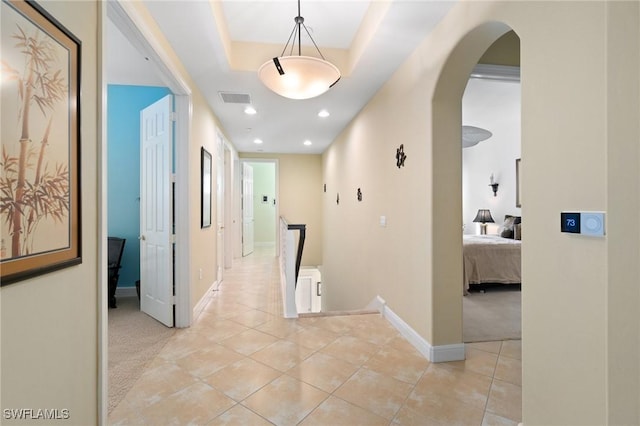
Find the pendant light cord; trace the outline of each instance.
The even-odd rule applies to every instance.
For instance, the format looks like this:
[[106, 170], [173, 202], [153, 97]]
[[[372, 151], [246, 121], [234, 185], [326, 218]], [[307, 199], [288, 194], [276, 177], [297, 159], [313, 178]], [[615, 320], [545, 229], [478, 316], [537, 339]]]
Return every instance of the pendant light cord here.
[[[300, 57], [301, 55], [301, 25], [304, 25], [304, 18], [301, 17], [300, 0], [298, 0], [298, 14], [296, 18], [295, 19], [296, 24], [297, 22], [298, 34], [298, 53]], [[305, 28], [306, 30], [306, 25]]]
[[295, 24], [286, 43], [280, 56], [284, 56], [285, 53], [290, 42], [292, 42], [291, 45], [290, 55], [292, 56], [295, 45], [295, 39], [297, 35], [298, 41], [298, 56], [302, 56], [301, 53], [301, 27], [304, 27], [305, 30], [317, 51], [320, 56], [323, 60], [326, 60], [320, 50], [305, 24], [304, 23], [304, 19], [301, 15], [300, 0], [298, 0], [298, 15], [294, 18]]

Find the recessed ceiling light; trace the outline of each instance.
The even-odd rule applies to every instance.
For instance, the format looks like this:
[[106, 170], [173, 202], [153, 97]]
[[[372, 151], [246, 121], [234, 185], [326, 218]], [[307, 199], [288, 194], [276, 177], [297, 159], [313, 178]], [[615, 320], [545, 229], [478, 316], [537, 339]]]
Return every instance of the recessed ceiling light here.
[[324, 118], [328, 117], [330, 114], [327, 110], [323, 109], [318, 114], [319, 117]]
[[307, 146], [311, 146], [312, 144], [313, 143], [309, 140], [305, 140], [307, 141], [304, 141], [304, 145]]
[[258, 112], [257, 111], [253, 106], [247, 106], [246, 108], [245, 106], [244, 112], [248, 115], [254, 115]]
[[260, 139], [254, 139], [254, 143], [257, 144], [261, 144], [264, 142]]

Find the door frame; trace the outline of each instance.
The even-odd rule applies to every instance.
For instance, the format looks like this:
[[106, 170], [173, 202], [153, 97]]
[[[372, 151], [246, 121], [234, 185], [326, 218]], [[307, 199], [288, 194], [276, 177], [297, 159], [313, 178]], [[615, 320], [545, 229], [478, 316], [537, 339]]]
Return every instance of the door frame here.
[[224, 224], [225, 228], [224, 243], [224, 269], [231, 269], [233, 266], [233, 240], [235, 219], [233, 205], [233, 193], [234, 189], [233, 180], [233, 165], [237, 157], [226, 138], [223, 137], [224, 145], [223, 162], [224, 160]]
[[226, 141], [221, 130], [217, 127], [216, 132], [215, 161], [216, 171], [215, 179], [216, 183], [215, 187], [216, 189], [216, 250], [217, 254], [216, 265], [216, 273], [215, 290], [219, 288], [224, 279], [227, 254], [225, 249], [226, 245], [227, 220], [226, 191], [227, 179], [225, 155], [227, 149], [226, 145]]
[[[280, 215], [279, 204], [280, 206], [279, 187], [279, 160], [276, 158], [252, 158], [246, 157], [244, 158], [240, 158], [240, 165], [239, 169], [242, 170], [242, 163], [271, 163], [275, 165], [275, 192], [276, 206], [274, 227], [275, 231], [275, 253], [278, 258], [280, 251], [279, 224]], [[240, 190], [237, 199], [240, 210], [239, 218], [243, 218], [242, 209], [242, 195]], [[242, 227], [240, 227], [239, 235], [237, 243], [242, 248]], [[242, 187], [242, 173], [240, 172], [239, 181], [240, 187]]]
[[100, 263], [99, 270], [100, 293], [98, 310], [99, 314], [98, 325], [99, 329], [98, 416], [99, 424], [106, 424], [108, 409], [108, 330], [107, 277], [106, 271], [107, 259], [106, 243], [107, 239], [107, 169], [106, 165], [107, 151], [107, 82], [106, 49], [108, 41], [107, 30], [107, 21], [111, 20], [123, 34], [155, 67], [164, 83], [174, 96], [175, 187], [175, 234], [177, 235], [175, 247], [175, 327], [190, 327], [192, 320], [191, 297], [190, 285], [191, 279], [190, 261], [191, 253], [191, 239], [189, 221], [191, 210], [189, 199], [189, 146], [192, 99], [190, 88], [172, 64], [160, 43], [155, 38], [152, 30], [137, 13], [135, 7], [123, 0], [101, 1], [99, 13], [101, 26], [99, 30], [100, 58], [99, 76], [102, 89], [100, 120], [100, 166], [98, 196], [98, 215], [100, 247], [99, 252]]
[[190, 296], [190, 290], [191, 272], [189, 266], [191, 241], [189, 222], [191, 207], [189, 201], [189, 187], [188, 183], [189, 169], [189, 150], [190, 126], [192, 106], [191, 90], [174, 67], [146, 24], [137, 15], [135, 11], [127, 1], [116, 0], [107, 2], [107, 11], [108, 17], [122, 32], [137, 49], [142, 52], [156, 68], [161, 78], [174, 96], [174, 110], [175, 118], [174, 122], [175, 170], [175, 233], [177, 237], [175, 247], [176, 252], [175, 277], [176, 328], [190, 327], [192, 315]]

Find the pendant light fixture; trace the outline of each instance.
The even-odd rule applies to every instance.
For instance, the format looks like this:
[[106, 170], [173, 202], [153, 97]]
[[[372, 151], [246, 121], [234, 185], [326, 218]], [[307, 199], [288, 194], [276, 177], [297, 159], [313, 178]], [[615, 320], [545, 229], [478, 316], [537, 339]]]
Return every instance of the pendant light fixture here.
[[480, 142], [490, 138], [493, 134], [491, 132], [485, 129], [473, 126], [463, 125], [462, 128], [462, 148], [468, 148], [474, 146]]
[[[327, 91], [337, 83], [341, 76], [337, 67], [325, 59], [313, 38], [304, 23], [304, 19], [300, 14], [300, 0], [298, 0], [298, 14], [294, 19], [294, 27], [280, 56], [266, 62], [258, 69], [258, 75], [261, 81], [272, 91], [284, 97], [292, 99], [307, 99], [319, 96]], [[301, 32], [303, 28], [313, 43], [321, 58], [302, 56], [301, 51]], [[297, 37], [298, 55], [293, 55]], [[291, 44], [289, 54], [285, 56], [287, 49]]]

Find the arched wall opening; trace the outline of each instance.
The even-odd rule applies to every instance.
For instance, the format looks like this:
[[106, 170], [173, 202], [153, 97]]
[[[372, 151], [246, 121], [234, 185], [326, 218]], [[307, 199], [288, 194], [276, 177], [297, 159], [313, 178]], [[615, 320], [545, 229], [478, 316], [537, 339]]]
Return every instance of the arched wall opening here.
[[489, 22], [476, 27], [465, 35], [451, 52], [442, 69], [435, 87], [432, 103], [432, 160], [433, 176], [431, 194], [432, 220], [431, 224], [433, 253], [432, 260], [432, 345], [458, 344], [462, 342], [462, 284], [463, 280], [462, 259], [462, 165], [461, 144], [452, 142], [462, 140], [462, 97], [470, 74], [480, 58], [493, 43], [512, 28], [502, 22]]

